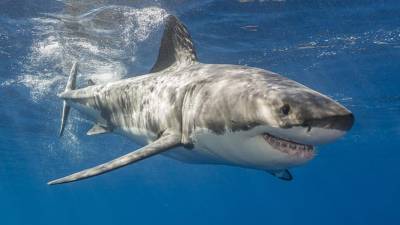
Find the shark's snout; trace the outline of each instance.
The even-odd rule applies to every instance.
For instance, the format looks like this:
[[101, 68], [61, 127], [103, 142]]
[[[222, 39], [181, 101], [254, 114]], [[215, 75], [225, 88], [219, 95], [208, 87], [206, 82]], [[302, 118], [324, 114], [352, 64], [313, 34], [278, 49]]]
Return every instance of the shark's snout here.
[[334, 113], [330, 112], [324, 115], [321, 113], [317, 114], [312, 118], [305, 118], [302, 123], [270, 130], [270, 133], [281, 138], [299, 143], [313, 145], [317, 145], [329, 143], [334, 141], [341, 137], [349, 131], [352, 127], [354, 123], [355, 119], [353, 114], [345, 108], [341, 107], [340, 109], [344, 109]]
[[341, 137], [349, 131], [352, 127], [355, 121], [353, 113], [348, 113], [344, 115], [339, 115], [327, 117], [322, 119], [315, 119], [306, 121], [305, 124], [308, 125], [304, 127], [306, 131], [303, 136], [305, 143], [316, 145], [329, 143], [334, 141]]
[[341, 131], [347, 131], [351, 129], [354, 123], [354, 116], [352, 113], [348, 113], [344, 115], [342, 115], [332, 116], [320, 119], [316, 119], [306, 120], [303, 124], [304, 127], [306, 127], [311, 130], [313, 128], [333, 129]]
[[303, 143], [315, 145], [324, 144], [332, 142], [341, 137], [352, 128], [355, 120], [354, 115], [349, 112], [343, 115], [339, 115], [331, 116], [319, 119], [311, 119], [307, 120], [300, 126], [290, 130], [293, 130], [293, 140], [297, 140]]

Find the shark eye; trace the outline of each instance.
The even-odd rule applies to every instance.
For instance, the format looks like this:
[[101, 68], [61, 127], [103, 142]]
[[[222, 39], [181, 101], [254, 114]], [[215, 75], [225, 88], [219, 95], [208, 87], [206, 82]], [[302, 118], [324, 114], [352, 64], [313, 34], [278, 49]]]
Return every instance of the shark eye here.
[[290, 110], [290, 106], [287, 104], [286, 104], [282, 106], [280, 110], [283, 115], [287, 116], [289, 114]]

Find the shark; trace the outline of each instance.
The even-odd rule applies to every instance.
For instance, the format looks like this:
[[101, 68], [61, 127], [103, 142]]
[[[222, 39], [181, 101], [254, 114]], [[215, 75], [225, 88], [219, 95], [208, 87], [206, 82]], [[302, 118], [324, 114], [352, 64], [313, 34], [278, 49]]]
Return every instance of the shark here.
[[157, 59], [149, 73], [104, 84], [96, 84], [89, 79], [87, 87], [76, 89], [78, 62], [73, 64], [64, 92], [57, 95], [64, 101], [59, 136], [63, 134], [71, 107], [93, 121], [93, 126], [86, 135], [114, 133], [127, 137], [141, 147], [127, 154], [113, 160], [49, 182], [50, 185], [72, 182], [103, 174], [156, 155], [163, 155], [186, 163], [227, 165], [266, 171], [277, 178], [288, 181], [294, 179], [289, 169], [305, 164], [315, 157], [317, 146], [335, 141], [347, 133], [353, 127], [354, 115], [349, 110], [329, 97], [276, 73], [263, 69], [239, 65], [217, 64], [206, 64], [199, 62], [192, 39], [185, 25], [176, 16], [170, 15], [165, 18], [165, 26]]

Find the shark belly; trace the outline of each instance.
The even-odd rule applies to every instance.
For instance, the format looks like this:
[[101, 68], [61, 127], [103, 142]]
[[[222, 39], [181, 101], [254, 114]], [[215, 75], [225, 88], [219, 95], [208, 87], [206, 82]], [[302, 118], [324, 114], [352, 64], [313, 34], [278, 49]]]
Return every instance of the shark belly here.
[[264, 139], [258, 135], [250, 138], [243, 132], [227, 132], [223, 134], [216, 134], [206, 129], [200, 129], [191, 134], [193, 135], [194, 147], [190, 149], [181, 147], [173, 149], [167, 152], [164, 152], [163, 155], [185, 163], [202, 164], [215, 164], [235, 166], [255, 169], [270, 170], [277, 170], [288, 167], [285, 161], [286, 156], [282, 153], [265, 149]]

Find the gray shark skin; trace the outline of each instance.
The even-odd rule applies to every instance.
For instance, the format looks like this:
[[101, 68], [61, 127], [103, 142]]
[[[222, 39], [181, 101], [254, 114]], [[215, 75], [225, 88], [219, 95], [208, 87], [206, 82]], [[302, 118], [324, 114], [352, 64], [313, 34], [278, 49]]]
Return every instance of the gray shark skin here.
[[66, 90], [58, 96], [65, 101], [60, 136], [64, 129], [70, 106], [89, 117], [94, 123], [93, 128], [88, 131], [88, 135], [112, 132], [126, 136], [143, 147], [126, 155], [95, 167], [49, 182], [49, 184], [59, 184], [83, 179], [101, 174], [157, 154], [161, 154], [184, 162], [193, 163], [222, 164], [264, 170], [283, 180], [291, 180], [292, 176], [288, 169], [306, 163], [315, 156], [315, 145], [331, 142], [342, 136], [352, 127], [354, 120], [352, 113], [344, 107], [330, 98], [294, 81], [272, 72], [266, 70], [244, 66], [216, 64], [203, 64], [198, 62], [193, 43], [185, 26], [175, 17], [171, 15], [167, 18], [158, 58], [149, 74], [100, 85], [88, 82], [90, 86], [75, 90], [77, 67], [74, 63]]

